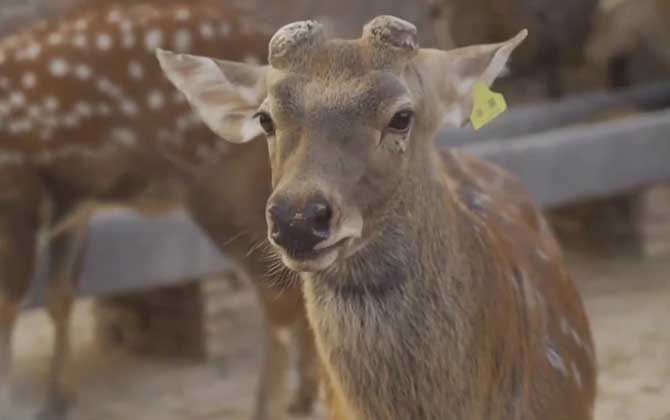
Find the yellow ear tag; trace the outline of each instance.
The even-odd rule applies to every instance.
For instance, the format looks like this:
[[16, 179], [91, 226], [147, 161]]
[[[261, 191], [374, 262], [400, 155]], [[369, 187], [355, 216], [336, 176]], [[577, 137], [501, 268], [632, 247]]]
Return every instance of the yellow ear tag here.
[[479, 81], [474, 85], [473, 96], [473, 109], [470, 118], [474, 129], [478, 130], [488, 124], [507, 110], [507, 104], [502, 94], [491, 91], [483, 82]]

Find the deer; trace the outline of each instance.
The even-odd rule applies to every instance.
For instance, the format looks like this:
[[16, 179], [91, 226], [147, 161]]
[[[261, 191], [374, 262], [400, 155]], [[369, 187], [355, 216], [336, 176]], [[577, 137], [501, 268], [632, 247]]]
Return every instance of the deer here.
[[647, 50], [659, 63], [663, 69], [670, 67], [670, 49], [668, 45], [670, 41], [670, 30], [667, 23], [670, 18], [670, 0], [647, 0], [634, 2], [626, 0], [610, 1], [602, 0], [589, 38], [585, 48], [588, 61], [595, 66], [607, 69], [609, 87], [616, 89], [632, 85], [630, 70], [632, 59], [635, 53], [641, 50]]
[[[301, 290], [283, 268], [267, 258], [265, 244], [265, 204], [270, 193], [270, 175], [266, 148], [262, 143], [232, 146], [218, 138], [200, 121], [183, 96], [174, 90], [154, 59], [154, 49], [162, 46], [185, 52], [222, 55], [235, 60], [264, 61], [271, 32], [255, 23], [253, 17], [219, 4], [172, 1], [161, 5], [137, 2], [131, 6], [79, 7], [59, 19], [46, 20], [0, 41], [0, 418], [10, 407], [11, 342], [15, 323], [32, 280], [38, 244], [48, 247], [52, 256], [45, 305], [56, 330], [46, 400], [36, 415], [41, 419], [64, 420], [76, 400], [77, 388], [68, 375], [72, 362], [69, 321], [76, 292], [91, 210], [108, 204], [146, 207], [145, 196], [157, 185], [177, 185], [175, 197], [166, 197], [165, 207], [183, 206], [225, 255], [230, 256], [252, 278], [266, 322], [264, 354], [253, 416], [255, 420], [281, 419], [285, 412], [308, 414], [318, 396], [320, 367], [311, 330], [307, 322]], [[284, 394], [294, 347], [298, 358], [299, 384], [290, 402]], [[224, 188], [220, 180], [236, 180]]]
[[574, 0], [565, 2], [525, 0], [488, 1], [484, 0], [474, 2], [461, 0], [430, 0], [432, 24], [440, 48], [451, 48], [476, 43], [486, 43], [512, 36], [518, 27], [527, 27], [534, 35], [516, 55], [516, 59], [510, 65], [514, 77], [527, 77], [535, 72], [542, 78], [545, 96], [555, 99], [566, 94], [566, 77], [560, 73], [563, 66], [574, 64], [581, 64], [583, 54], [582, 47], [588, 38], [599, 0]]
[[260, 133], [266, 136], [272, 176], [272, 192], [266, 206], [267, 239], [281, 263], [300, 275], [309, 322], [314, 331], [329, 396], [330, 419], [336, 420], [423, 419], [592, 419], [596, 388], [596, 366], [591, 330], [578, 290], [565, 266], [559, 245], [534, 201], [518, 178], [493, 164], [460, 151], [436, 146], [437, 133], [443, 124], [464, 127], [473, 109], [473, 89], [480, 83], [490, 87], [529, 32], [523, 30], [507, 41], [445, 50], [419, 48], [416, 26], [395, 16], [381, 15], [367, 22], [359, 39], [329, 38], [317, 20], [297, 21], [280, 28], [270, 40], [267, 65], [254, 65], [160, 49], [156, 53], [164, 73], [185, 96], [211, 130], [230, 142], [248, 144]]

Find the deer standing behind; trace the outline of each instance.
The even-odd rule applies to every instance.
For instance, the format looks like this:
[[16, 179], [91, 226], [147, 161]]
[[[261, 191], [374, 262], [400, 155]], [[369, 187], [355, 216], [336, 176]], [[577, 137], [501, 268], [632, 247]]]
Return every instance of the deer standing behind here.
[[481, 43], [487, 43], [513, 36], [520, 27], [527, 27], [533, 36], [519, 51], [511, 62], [513, 76], [527, 77], [537, 72], [542, 75], [547, 96], [558, 97], [564, 93], [566, 87], [560, 70], [566, 65], [582, 62], [582, 48], [588, 36], [598, 0], [570, 0], [559, 2], [552, 0], [430, 0], [433, 4], [433, 25], [441, 48], [450, 48]]
[[610, 86], [615, 88], [627, 86], [632, 82], [630, 72], [631, 62], [635, 54], [643, 50], [651, 54], [663, 68], [665, 75], [670, 67], [670, 0], [640, 0], [636, 1], [626, 0], [601, 0], [599, 9], [592, 32], [585, 49], [588, 60], [595, 65], [608, 68], [608, 79]]
[[253, 18], [217, 4], [172, 1], [161, 4], [77, 9], [61, 20], [45, 21], [0, 42], [0, 417], [7, 414], [10, 387], [11, 341], [14, 324], [33, 275], [38, 234], [43, 229], [51, 234], [50, 248], [52, 256], [46, 305], [55, 327], [55, 347], [51, 366], [47, 404], [39, 415], [48, 419], [63, 419], [74, 399], [75, 386], [68, 384], [68, 368], [70, 364], [69, 319], [89, 220], [77, 216], [88, 204], [129, 203], [140, 199], [155, 183], [175, 183], [185, 192], [182, 198], [196, 220], [225, 254], [238, 261], [254, 280], [267, 322], [265, 356], [254, 419], [282, 418], [283, 388], [289, 362], [289, 339], [296, 338], [299, 352], [300, 384], [290, 409], [297, 413], [308, 413], [317, 394], [318, 368], [313, 339], [306, 320], [300, 289], [283, 276], [281, 268], [267, 262], [263, 248], [258, 246], [265, 237], [264, 205], [270, 192], [270, 176], [266, 149], [262, 143], [232, 146], [217, 138], [194, 114], [183, 96], [175, 91], [161, 73], [153, 54], [156, 47], [223, 56], [238, 60], [265, 58], [269, 33], [256, 26]]
[[594, 352], [589, 324], [579, 296], [546, 221], [515, 178], [496, 166], [454, 151], [439, 152], [434, 141], [441, 124], [464, 125], [472, 109], [472, 89], [478, 81], [490, 86], [527, 33], [523, 32], [507, 42], [467, 47], [448, 51], [419, 49], [414, 25], [390, 16], [379, 16], [365, 26], [360, 40], [327, 39], [317, 21], [296, 22], [280, 29], [269, 43], [269, 66], [256, 66], [161, 51], [157, 55], [167, 76], [184, 93], [210, 128], [232, 142], [248, 142], [262, 131], [266, 133], [272, 171], [273, 192], [267, 204], [268, 237], [285, 266], [301, 273], [308, 315], [330, 386], [332, 418], [353, 420], [534, 419], [557, 420], [592, 419], [596, 382]]

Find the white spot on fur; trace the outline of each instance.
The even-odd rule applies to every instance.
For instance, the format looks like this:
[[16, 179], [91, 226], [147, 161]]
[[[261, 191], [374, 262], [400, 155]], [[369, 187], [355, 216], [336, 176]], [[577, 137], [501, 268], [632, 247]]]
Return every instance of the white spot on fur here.
[[181, 8], [176, 11], [175, 16], [177, 20], [181, 21], [185, 21], [191, 18], [191, 13], [188, 9], [184, 8]]
[[114, 85], [109, 79], [103, 77], [99, 79], [96, 83], [99, 90], [104, 93], [109, 95], [115, 98], [121, 98], [122, 93], [118, 86]]
[[147, 32], [145, 36], [145, 45], [146, 49], [153, 53], [156, 49], [162, 46], [163, 40], [163, 32], [158, 29], [152, 29]]
[[51, 112], [54, 112], [59, 109], [60, 105], [60, 102], [58, 98], [53, 96], [49, 96], [44, 100], [44, 104], [46, 109]]
[[85, 118], [90, 117], [93, 113], [93, 109], [91, 105], [83, 101], [79, 101], [75, 106], [75, 110], [77, 114]]
[[75, 70], [75, 74], [78, 79], [82, 80], [86, 80], [90, 79], [92, 72], [91, 68], [88, 65], [84, 64], [80, 64], [76, 66]]
[[30, 107], [29, 105], [27, 112], [29, 117], [35, 119], [39, 118], [42, 112], [41, 107], [36, 105], [31, 105]]
[[107, 51], [112, 45], [112, 39], [109, 34], [104, 33], [102, 33], [98, 35], [96, 41], [97, 48], [103, 51]]
[[124, 48], [129, 49], [133, 48], [135, 45], [135, 36], [131, 33], [124, 33], [122, 36], [122, 40], [121, 42]]
[[136, 144], [138, 137], [136, 133], [132, 130], [125, 128], [115, 128], [112, 133], [112, 139], [117, 142], [125, 146], [131, 146]]
[[215, 31], [213, 25], [209, 23], [204, 23], [200, 24], [199, 29], [200, 34], [204, 39], [208, 40], [214, 37], [215, 33]]
[[165, 102], [163, 93], [157, 90], [153, 90], [153, 91], [149, 93], [147, 97], [147, 101], [149, 108], [153, 110], [157, 110], [163, 107]]
[[545, 253], [541, 250], [540, 249], [536, 249], [536, 254], [543, 260], [548, 261], [549, 259], [549, 258], [546, 253]]
[[131, 100], [123, 100], [121, 103], [121, 111], [125, 114], [131, 116], [138, 114], [139, 110], [137, 104]]
[[22, 79], [22, 84], [24, 88], [28, 89], [32, 89], [36, 84], [37, 79], [36, 78], [35, 74], [31, 72], [27, 72], [23, 74]]
[[174, 47], [177, 52], [186, 52], [190, 50], [192, 41], [191, 40], [191, 34], [189, 30], [185, 29], [180, 29], [175, 33], [174, 38]]
[[87, 29], [88, 27], [88, 20], [84, 18], [81, 18], [77, 20], [73, 26], [75, 30], [79, 31], [83, 31]]
[[563, 359], [559, 353], [555, 349], [551, 347], [546, 347], [546, 355], [549, 362], [553, 368], [559, 371], [563, 376], [567, 375], [567, 368]]
[[565, 317], [562, 317], [560, 321], [560, 327], [562, 332], [567, 335], [567, 334], [571, 334], [570, 333], [571, 328], [569, 323]]
[[281, 327], [276, 330], [276, 334], [278, 341], [279, 341], [285, 346], [290, 346], [291, 342], [291, 333], [290, 328], [286, 327]]
[[580, 372], [574, 360], [571, 364], [572, 372], [572, 374], [578, 387], [582, 389], [583, 384], [582, 377]]
[[85, 34], [83, 33], [77, 33], [73, 38], [73, 43], [76, 47], [81, 48], [86, 48], [88, 44], [88, 40]]
[[55, 32], [51, 34], [50, 34], [47, 40], [48, 44], [53, 46], [58, 45], [60, 45], [63, 41], [63, 37], [61, 33]]
[[37, 43], [33, 42], [21, 50], [18, 51], [16, 56], [17, 60], [33, 60], [40, 56], [41, 52], [41, 46]]
[[144, 74], [144, 70], [141, 64], [140, 64], [136, 61], [131, 61], [128, 65], [128, 70], [130, 77], [134, 80], [140, 80], [143, 78]]
[[117, 9], [113, 9], [115, 10], [110, 11], [107, 16], [107, 21], [111, 23], [116, 23], [120, 21], [122, 16], [121, 11]]
[[79, 120], [78, 116], [73, 114], [70, 114], [63, 117], [62, 122], [63, 126], [67, 127], [68, 128], [74, 128], [78, 126], [79, 124]]
[[49, 69], [52, 75], [56, 77], [62, 77], [66, 75], [68, 71], [68, 63], [64, 59], [60, 58], [50, 60], [52, 61], [49, 64]]
[[10, 105], [15, 108], [23, 107], [25, 104], [25, 95], [21, 92], [14, 92], [10, 94], [9, 101]]
[[19, 120], [11, 121], [8, 126], [10, 134], [21, 134], [27, 132], [32, 131], [33, 127], [32, 121], [28, 119], [23, 119]]
[[583, 347], [584, 347], [584, 344], [580, 336], [574, 328], [571, 328], [571, 334], [573, 339], [578, 346]]

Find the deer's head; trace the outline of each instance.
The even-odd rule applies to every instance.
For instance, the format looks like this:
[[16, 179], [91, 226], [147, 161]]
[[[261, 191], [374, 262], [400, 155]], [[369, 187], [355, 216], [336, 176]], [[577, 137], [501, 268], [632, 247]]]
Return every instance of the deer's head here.
[[467, 121], [472, 107], [472, 89], [478, 80], [490, 85], [503, 70], [510, 54], [526, 36], [525, 31], [505, 43], [469, 47], [448, 51], [419, 49], [415, 25], [391, 16], [379, 16], [365, 26], [361, 38], [353, 40], [326, 39], [320, 24], [310, 21], [292, 23], [279, 30], [269, 42], [269, 66], [256, 66], [159, 51], [158, 56], [165, 73], [186, 96], [212, 130], [233, 143], [247, 142], [262, 134], [267, 137], [271, 162], [273, 191], [266, 208], [270, 241], [279, 251], [286, 266], [299, 271], [319, 271], [352, 254], [375, 234], [375, 226], [395, 197], [399, 187], [425, 154], [434, 153], [433, 138], [443, 123], [461, 126]]

